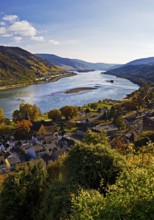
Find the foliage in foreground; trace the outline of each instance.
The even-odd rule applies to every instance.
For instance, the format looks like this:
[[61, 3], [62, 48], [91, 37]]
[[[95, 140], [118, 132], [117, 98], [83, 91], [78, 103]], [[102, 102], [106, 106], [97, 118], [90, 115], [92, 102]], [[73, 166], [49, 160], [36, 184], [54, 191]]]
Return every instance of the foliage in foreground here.
[[18, 172], [14, 173], [8, 175], [2, 185], [2, 187], [0, 193], [0, 219], [11, 220], [36, 220], [36, 217], [38, 214], [45, 189], [47, 173], [43, 166], [41, 164], [35, 165], [37, 166], [32, 167], [27, 170], [19, 170]]
[[126, 164], [124, 158], [115, 151], [106, 146], [102, 144], [97, 144], [95, 147], [93, 144], [89, 145], [83, 144], [79, 144], [75, 146], [70, 150], [70, 151], [64, 162], [63, 170], [64, 174], [64, 177], [68, 180], [69, 180], [75, 184], [78, 184], [86, 188], [99, 189], [100, 187], [101, 180], [103, 180], [103, 186], [105, 187], [109, 184], [113, 184], [118, 176], [125, 166]]
[[123, 219], [128, 220], [152, 220], [154, 217], [154, 176], [153, 178], [154, 167], [148, 167], [143, 169], [135, 168], [131, 170], [122, 172], [120, 177], [115, 184], [109, 187], [109, 191], [105, 198], [97, 191], [85, 190], [81, 189], [77, 194], [72, 194], [72, 211], [70, 215], [70, 219], [75, 220], [79, 220], [77, 219], [84, 220], [84, 219], [91, 220], [119, 220]]

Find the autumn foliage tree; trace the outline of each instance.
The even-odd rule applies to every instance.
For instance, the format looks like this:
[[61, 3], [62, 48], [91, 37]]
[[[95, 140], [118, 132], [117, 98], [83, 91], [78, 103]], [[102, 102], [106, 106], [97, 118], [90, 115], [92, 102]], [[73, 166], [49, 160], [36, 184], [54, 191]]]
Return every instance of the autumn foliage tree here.
[[17, 139], [21, 139], [28, 138], [31, 130], [32, 124], [29, 120], [21, 120], [23, 121], [18, 121], [16, 124], [16, 135], [15, 135]]

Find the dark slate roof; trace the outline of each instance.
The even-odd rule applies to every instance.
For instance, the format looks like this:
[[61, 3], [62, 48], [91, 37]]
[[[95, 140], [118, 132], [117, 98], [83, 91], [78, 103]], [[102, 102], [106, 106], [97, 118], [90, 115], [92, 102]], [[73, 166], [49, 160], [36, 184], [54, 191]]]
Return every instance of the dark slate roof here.
[[50, 126], [54, 125], [52, 121], [44, 121], [41, 123], [45, 126]]
[[41, 126], [42, 125], [46, 126], [50, 126], [54, 125], [52, 121], [46, 121], [42, 120], [40, 121], [35, 121], [37, 122], [33, 121], [32, 120], [32, 125], [31, 129], [34, 131], [39, 131], [39, 130]]
[[30, 157], [21, 149], [17, 147], [13, 147], [10, 151], [13, 153], [16, 153], [22, 162], [23, 161], [29, 161], [30, 159]]
[[42, 124], [42, 121], [38, 121], [34, 122], [33, 120], [31, 129], [34, 131], [39, 131], [40, 128]]

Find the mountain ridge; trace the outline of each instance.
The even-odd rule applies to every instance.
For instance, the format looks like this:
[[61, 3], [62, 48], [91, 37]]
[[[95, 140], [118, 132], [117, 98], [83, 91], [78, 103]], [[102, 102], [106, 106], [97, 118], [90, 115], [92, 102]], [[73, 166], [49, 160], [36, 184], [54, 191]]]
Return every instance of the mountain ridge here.
[[151, 83], [154, 83], [154, 57], [150, 57], [146, 58], [143, 58], [134, 60], [122, 66], [122, 67], [107, 71], [106, 74], [114, 75], [118, 77], [122, 77], [130, 80], [134, 82], [135, 83], [139, 84], [140, 86]]
[[113, 67], [117, 68], [116, 67], [117, 64], [98, 63], [94, 63], [85, 61], [78, 59], [64, 58], [53, 54], [49, 54], [45, 53], [46, 54], [34, 54], [37, 56], [43, 59], [49, 61], [47, 62], [51, 62], [58, 67], [59, 67], [66, 70], [84, 71], [91, 70], [107, 70]]
[[136, 59], [125, 64], [128, 65], [141, 65], [154, 64], [154, 57], [146, 57], [148, 58], [144, 58]]

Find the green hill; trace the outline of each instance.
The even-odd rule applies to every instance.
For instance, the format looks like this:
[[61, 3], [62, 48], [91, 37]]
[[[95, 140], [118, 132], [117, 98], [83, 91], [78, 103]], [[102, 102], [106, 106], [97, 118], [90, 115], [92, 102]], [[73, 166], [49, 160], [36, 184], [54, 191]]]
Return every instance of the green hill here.
[[60, 71], [59, 69], [50, 63], [39, 58], [27, 51], [17, 47], [10, 47], [0, 46], [0, 86], [4, 85], [8, 85], [21, 83], [26, 82], [30, 82], [34, 81], [34, 79], [55, 74]]
[[126, 78], [140, 85], [148, 84], [150, 83], [154, 83], [154, 64], [143, 64], [135, 65], [131, 64], [127, 64], [119, 68], [107, 71], [106, 74], [114, 75], [120, 77]]

